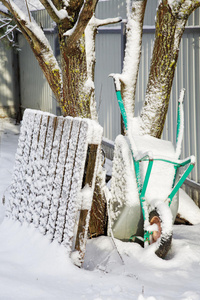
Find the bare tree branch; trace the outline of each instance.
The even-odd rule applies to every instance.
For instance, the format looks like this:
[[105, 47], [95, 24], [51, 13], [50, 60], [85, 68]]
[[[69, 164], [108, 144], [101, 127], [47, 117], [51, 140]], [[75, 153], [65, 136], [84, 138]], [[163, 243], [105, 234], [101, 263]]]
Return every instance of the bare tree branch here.
[[180, 18], [184, 18], [189, 16], [194, 10], [200, 6], [200, 0], [192, 0], [188, 1], [184, 0], [180, 1], [175, 0], [171, 3], [167, 3], [170, 7], [172, 11], [172, 13], [177, 15], [179, 19]]
[[97, 31], [98, 27], [110, 24], [114, 24], [122, 21], [120, 17], [114, 18], [102, 19], [104, 20], [97, 19], [94, 15], [89, 22], [85, 30], [86, 51], [87, 67], [87, 76], [88, 76], [87, 80], [85, 84], [86, 85], [90, 87], [91, 95], [90, 104], [91, 118], [97, 120], [97, 115], [95, 98], [94, 89], [94, 71], [96, 59], [95, 58], [95, 38]]

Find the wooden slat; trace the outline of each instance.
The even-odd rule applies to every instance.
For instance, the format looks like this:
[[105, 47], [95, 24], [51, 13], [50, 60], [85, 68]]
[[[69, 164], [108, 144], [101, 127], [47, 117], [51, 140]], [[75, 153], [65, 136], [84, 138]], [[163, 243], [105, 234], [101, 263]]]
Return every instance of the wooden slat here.
[[[45, 200], [46, 190], [47, 186], [48, 170], [48, 166], [50, 155], [53, 136], [53, 131], [52, 124], [54, 118], [51, 116], [43, 115], [40, 128], [40, 133], [36, 155], [36, 160], [34, 164], [35, 168], [34, 169], [34, 173], [32, 178], [33, 182], [32, 191], [32, 199], [31, 203], [33, 207], [33, 222], [36, 227], [40, 226], [39, 225], [40, 216], [43, 204]], [[47, 132], [50, 130], [51, 134]]]
[[34, 126], [35, 114], [29, 111], [27, 113], [27, 120], [25, 119], [25, 124], [27, 122], [26, 132], [24, 144], [22, 160], [21, 159], [20, 174], [22, 176], [16, 178], [17, 181], [16, 184], [18, 188], [18, 192], [16, 195], [15, 201], [17, 201], [16, 206], [16, 211], [17, 215], [14, 216], [21, 221], [24, 219], [24, 212], [26, 208], [27, 204], [24, 201], [24, 196], [26, 193], [27, 185], [25, 179], [27, 177], [28, 167], [30, 159], [31, 145], [32, 147], [33, 138]]
[[[54, 232], [54, 226], [55, 222], [54, 220], [56, 217], [57, 205], [58, 201], [55, 199], [59, 199], [60, 193], [60, 185], [61, 179], [60, 182], [55, 174], [59, 174], [61, 177], [59, 178], [62, 178], [62, 170], [60, 168], [60, 174], [58, 171], [60, 148], [61, 141], [64, 133], [64, 132], [68, 132], [68, 134], [69, 134], [71, 126], [71, 122], [65, 122], [64, 118], [60, 117], [61, 118], [57, 118], [57, 122], [55, 125], [55, 129], [53, 145], [50, 161], [49, 166], [49, 173], [47, 195], [47, 203], [49, 203], [49, 211], [47, 217], [45, 218], [46, 224], [46, 228], [45, 233], [48, 233], [49, 237], [52, 239]], [[67, 138], [66, 141], [67, 143]], [[64, 169], [64, 164], [63, 167]]]
[[59, 204], [57, 217], [56, 222], [56, 228], [55, 234], [54, 236], [57, 241], [61, 243], [63, 239], [63, 230], [65, 223], [65, 219], [66, 211], [68, 210], [68, 206], [69, 196], [71, 188], [73, 172], [77, 147], [77, 143], [79, 136], [80, 124], [80, 120], [76, 119], [74, 119], [73, 122], [72, 129], [69, 141], [69, 145], [68, 154], [66, 158], [64, 174], [63, 180], [64, 179], [61, 192], [61, 196], [59, 200]]
[[28, 119], [28, 114], [27, 111], [24, 115], [23, 126], [21, 126], [20, 133], [17, 150], [15, 157], [15, 164], [13, 174], [12, 182], [10, 190], [9, 204], [9, 208], [6, 215], [10, 215], [12, 212], [12, 216], [17, 218], [18, 216], [19, 201], [21, 194], [21, 190], [22, 184], [21, 186], [23, 167], [23, 162], [22, 164], [25, 145], [25, 140], [26, 142], [28, 124], [29, 118]]
[[[74, 233], [74, 229], [78, 211], [80, 208], [80, 204], [78, 200], [79, 193], [81, 189], [82, 185], [83, 176], [85, 163], [87, 152], [87, 145], [86, 141], [87, 137], [88, 124], [86, 122], [82, 121], [80, 126], [80, 130], [77, 143], [74, 164], [73, 169], [70, 180], [65, 177], [64, 186], [63, 192], [69, 197], [67, 198], [68, 204], [65, 210], [65, 217], [62, 235], [62, 241], [63, 245], [68, 246], [72, 250], [72, 245]], [[70, 181], [70, 185], [68, 189], [68, 196], [65, 189]]]
[[30, 148], [29, 159], [28, 163], [26, 166], [26, 171], [24, 179], [24, 191], [22, 194], [22, 200], [21, 204], [22, 208], [20, 216], [22, 222], [24, 218], [30, 223], [31, 222], [32, 222], [33, 213], [34, 201], [33, 195], [34, 187], [34, 182], [33, 178], [35, 174], [35, 168], [36, 154], [38, 146], [38, 142], [40, 133], [40, 128], [42, 119], [42, 115], [40, 114], [35, 114], [34, 122], [33, 126], [34, 126], [32, 137], [32, 143]]
[[48, 223], [48, 234], [51, 239], [55, 239], [54, 238], [56, 234], [56, 224], [59, 212], [58, 212], [60, 205], [60, 198], [62, 193], [63, 183], [63, 177], [65, 173], [65, 166], [69, 148], [69, 140], [71, 136], [71, 134], [75, 134], [74, 133], [72, 129], [72, 120], [71, 118], [67, 118], [64, 120], [64, 124], [61, 139], [59, 144], [58, 155], [58, 160], [56, 166], [55, 175], [54, 179], [52, 195], [50, 211]]
[[[88, 137], [91, 141], [94, 128], [92, 123], [82, 119], [68, 117], [66, 118], [53, 116], [53, 115], [32, 110], [26, 110], [24, 114], [23, 123], [17, 151], [13, 182], [11, 189], [10, 202], [10, 215], [16, 219], [32, 223], [39, 229], [42, 234], [47, 234], [50, 240], [56, 239], [60, 243], [64, 244], [69, 254], [74, 250], [79, 250], [79, 264], [83, 260], [88, 229], [92, 199], [92, 194], [94, 187], [96, 159], [99, 145], [91, 145], [90, 147], [95, 148], [95, 156], [90, 154], [86, 164], [88, 144]], [[90, 190], [89, 196], [86, 197], [82, 190], [87, 185]], [[88, 170], [84, 177], [84, 169]]]
[[[83, 261], [85, 252], [85, 249], [88, 232], [89, 225], [90, 213], [92, 204], [92, 200], [91, 198], [91, 202], [86, 204], [82, 202], [82, 207], [81, 207], [77, 232], [74, 232], [73, 237], [75, 240], [75, 250], [79, 250], [79, 264], [81, 265]], [[93, 145], [93, 144], [88, 146], [87, 157], [85, 165], [85, 171], [83, 183], [82, 182], [83, 187], [90, 188], [94, 185], [94, 175], [95, 171], [98, 152], [98, 145]], [[89, 200], [88, 198], [87, 201]]]
[[39, 226], [40, 230], [44, 235], [46, 231], [46, 228], [49, 212], [51, 202], [51, 198], [49, 198], [49, 190], [50, 192], [52, 186], [53, 180], [50, 174], [51, 160], [55, 131], [57, 123], [57, 118], [55, 117], [49, 116], [48, 128], [46, 137], [45, 146], [43, 157], [43, 164], [41, 172], [42, 179], [44, 183], [44, 186], [41, 194], [39, 195], [43, 197], [42, 198], [41, 207], [39, 213]]

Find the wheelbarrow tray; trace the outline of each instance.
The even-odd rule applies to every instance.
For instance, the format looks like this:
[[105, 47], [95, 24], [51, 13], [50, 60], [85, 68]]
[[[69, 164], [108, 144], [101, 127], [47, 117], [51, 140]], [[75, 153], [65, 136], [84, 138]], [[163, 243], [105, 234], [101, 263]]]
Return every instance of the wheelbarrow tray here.
[[[111, 204], [111, 226], [115, 237], [124, 240], [128, 240], [134, 236], [143, 236], [144, 228], [144, 222], [141, 205], [140, 192], [137, 185], [131, 148], [129, 138], [122, 136], [118, 136], [115, 142], [115, 149], [111, 190], [112, 197]], [[170, 208], [172, 215], [172, 220], [168, 221], [173, 224], [177, 214], [179, 201], [178, 194], [178, 190], [184, 179], [179, 179], [179, 173], [174, 166], [179, 167], [192, 162], [192, 157], [189, 158], [183, 161], [178, 159], [173, 145], [171, 142], [155, 138], [148, 135], [144, 135], [142, 136], [134, 136], [135, 147], [138, 149], [135, 161], [140, 161], [140, 179], [142, 183], [144, 183], [148, 169], [149, 159], [145, 160], [146, 154], [145, 150], [148, 149], [154, 161], [152, 169], [149, 175], [148, 183], [144, 193], [145, 197], [145, 204], [148, 208], [154, 205], [155, 202], [164, 202], [167, 206], [170, 201]], [[162, 157], [158, 154], [162, 153]]]
[[[143, 225], [144, 223], [141, 208], [133, 161], [130, 143], [128, 138], [120, 135], [116, 138], [115, 145], [115, 149], [113, 165], [113, 171], [111, 189], [112, 198], [111, 203], [112, 219], [111, 221], [114, 237], [124, 240], [129, 240], [132, 235], [143, 235]], [[154, 199], [165, 201], [170, 193], [173, 182], [174, 172], [174, 166], [161, 161], [156, 161], [153, 167], [146, 193], [146, 200], [149, 206]], [[135, 139], [138, 149], [138, 154], [140, 155], [144, 153], [144, 149], [148, 149], [157, 155], [163, 147], [165, 152], [173, 158], [175, 152], [172, 143], [164, 141], [148, 136], [139, 136]], [[174, 220], [176, 216], [178, 208], [178, 195], [173, 199], [173, 203], [171, 206], [172, 215]], [[148, 162], [145, 161], [141, 163], [141, 181], [143, 182], [146, 173]]]

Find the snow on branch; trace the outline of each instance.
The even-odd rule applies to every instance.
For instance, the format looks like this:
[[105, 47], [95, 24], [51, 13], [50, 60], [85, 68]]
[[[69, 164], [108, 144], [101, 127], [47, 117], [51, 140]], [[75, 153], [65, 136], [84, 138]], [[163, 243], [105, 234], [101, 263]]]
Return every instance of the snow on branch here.
[[94, 15], [89, 22], [85, 30], [86, 42], [87, 63], [87, 70], [90, 75], [92, 74], [92, 70], [93, 66], [92, 65], [94, 61], [95, 63], [95, 41], [96, 29], [101, 26], [104, 26], [110, 24], [114, 24], [120, 22], [121, 22], [122, 19], [120, 17], [103, 19], [102, 20], [97, 18]]
[[[0, 40], [6, 37], [8, 38], [9, 42], [14, 42], [14, 36], [13, 32], [14, 30], [17, 26], [18, 25], [12, 26], [13, 25], [9, 25], [8, 24], [7, 29], [4, 35], [0, 36]], [[2, 28], [6, 26], [7, 24], [3, 25], [1, 25], [0, 28]], [[11, 33], [11, 37], [10, 35]]]
[[54, 21], [57, 23], [58, 23], [62, 20], [67, 19], [69, 19], [69, 17], [66, 9], [62, 9], [58, 10], [55, 6], [51, 0], [40, 0], [40, 1], [47, 11], [50, 16], [53, 20]]
[[3, 20], [5, 19], [0, 19], [0, 22], [2, 22], [2, 25], [0, 25], [0, 29], [1, 29], [11, 24], [12, 20], [11, 19], [7, 19]]
[[122, 90], [122, 95], [127, 115], [128, 116], [133, 118], [134, 112], [134, 102], [136, 87], [137, 79], [138, 75], [140, 58], [141, 54], [142, 37], [143, 23], [144, 15], [146, 4], [146, 0], [139, 1], [135, 0], [134, 1], [128, 0], [126, 1], [127, 7], [127, 16], [126, 35], [127, 39], [125, 53], [123, 69], [122, 74], [114, 74], [110, 75], [114, 78], [116, 88]]
[[92, 17], [96, 6], [97, 0], [84, 0], [84, 2], [80, 10], [79, 15], [75, 24], [73, 28], [69, 30], [64, 33], [64, 36], [68, 37], [68, 45], [72, 45], [73, 48], [73, 46], [81, 37], [88, 23]]
[[114, 73], [110, 73], [112, 74], [108, 74], [110, 75], [108, 76], [113, 78], [116, 91], [121, 91], [121, 74]]
[[167, 3], [171, 9], [173, 13], [174, 14], [178, 14], [179, 16], [179, 18], [183, 18], [184, 19], [187, 14], [189, 16], [192, 12], [194, 10], [198, 7], [200, 6], [200, 0], [186, 0], [182, 1], [172, 0], [167, 0]]
[[[85, 85], [86, 88], [94, 91], [94, 75], [95, 55], [95, 38], [98, 26], [102, 26], [117, 23], [121, 21], [121, 18], [117, 17], [118, 18], [114, 18], [102, 19], [104, 20], [97, 19], [93, 14], [93, 16], [89, 22], [85, 30], [85, 44], [86, 50], [87, 70], [87, 81]], [[90, 103], [90, 107], [91, 115], [92, 119], [97, 119], [95, 99], [92, 95]]]
[[33, 40], [33, 41], [37, 41], [42, 45], [46, 48], [46, 50], [50, 49], [50, 45], [43, 31], [42, 30], [34, 20], [30, 21], [26, 16], [23, 11], [22, 12], [16, 4], [11, 0], [1, 0], [11, 13], [21, 29], [23, 29], [23, 32], [26, 33], [26, 37]]
[[94, 18], [94, 25], [97, 27], [103, 26], [111, 24], [115, 24], [121, 22], [122, 20], [122, 18], [121, 17], [117, 17], [115, 18], [110, 18], [102, 19]]

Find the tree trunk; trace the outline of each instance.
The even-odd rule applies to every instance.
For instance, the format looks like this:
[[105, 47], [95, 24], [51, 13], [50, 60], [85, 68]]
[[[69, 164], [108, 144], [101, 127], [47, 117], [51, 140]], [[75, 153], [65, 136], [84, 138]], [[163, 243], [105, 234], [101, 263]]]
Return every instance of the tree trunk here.
[[147, 88], [144, 106], [141, 114], [142, 124], [144, 132], [153, 136], [160, 138], [162, 133], [168, 108], [171, 89], [173, 81], [177, 60], [178, 58], [179, 46], [185, 26], [187, 20], [184, 19], [181, 23], [177, 22], [177, 16], [173, 14], [169, 6], [161, 4], [158, 9], [157, 15], [156, 26], [155, 41], [151, 63], [150, 72]]
[[76, 44], [71, 51], [66, 51], [66, 48], [61, 48], [61, 54], [63, 81], [63, 104], [64, 104], [62, 109], [65, 115], [69, 115], [73, 117], [80, 116], [78, 117], [91, 118], [90, 109], [90, 91], [86, 90], [85, 84], [87, 80], [87, 67], [86, 63], [85, 42], [82, 37]]
[[89, 226], [89, 230], [90, 238], [95, 237], [102, 235], [107, 235], [107, 205], [105, 192], [103, 188], [105, 185], [105, 175], [104, 177], [99, 174], [99, 171], [96, 178], [96, 179], [92, 205], [90, 219]]
[[163, 0], [159, 5], [157, 13], [155, 38], [150, 70], [149, 78], [147, 86], [145, 101], [141, 114], [141, 126], [143, 133], [151, 135], [160, 139], [164, 126], [168, 108], [171, 90], [178, 57], [180, 41], [185, 28], [186, 23], [190, 15], [196, 8], [200, 6], [200, 1], [174, 1], [170, 6], [167, 0]]

